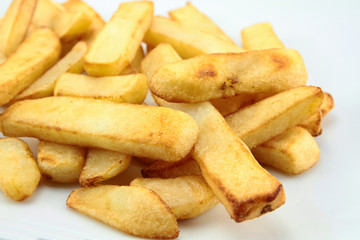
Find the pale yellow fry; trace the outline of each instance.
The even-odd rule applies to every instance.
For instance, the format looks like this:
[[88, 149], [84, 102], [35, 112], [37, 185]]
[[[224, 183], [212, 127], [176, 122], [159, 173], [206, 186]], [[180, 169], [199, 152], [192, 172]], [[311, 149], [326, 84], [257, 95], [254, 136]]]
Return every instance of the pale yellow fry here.
[[17, 49], [24, 39], [25, 37], [37, 4], [38, 0], [13, 0], [3, 18], [0, 27], [0, 52], [3, 52], [5, 55], [10, 56]]
[[5, 110], [0, 116], [1, 129], [3, 134], [9, 136], [30, 136], [53, 142], [90, 147], [95, 147], [122, 152], [129, 155], [168, 161], [177, 161], [185, 157], [190, 151], [197, 140], [198, 128], [194, 120], [188, 115], [182, 112], [166, 108], [151, 106], [114, 103], [110, 101], [83, 98], [63, 97], [49, 97], [32, 100], [27, 100], [15, 103]]
[[198, 10], [192, 3], [188, 2], [185, 7], [180, 8], [173, 10], [169, 12], [170, 19], [176, 21], [185, 26], [217, 37], [232, 44], [235, 44], [233, 40], [221, 30], [219, 26], [218, 26], [207, 16], [203, 13]]
[[79, 181], [82, 186], [91, 185], [106, 180], [115, 176], [127, 169], [131, 162], [132, 157], [128, 155], [118, 152], [103, 149], [95, 148], [89, 148], [87, 154], [85, 164], [83, 169], [82, 169]]
[[255, 24], [251, 26], [247, 27], [242, 30], [241, 34], [243, 45], [246, 50], [256, 50], [276, 48], [284, 48], [284, 46], [275, 33], [271, 24], [269, 23], [258, 23], [260, 24]]
[[90, 26], [91, 22], [90, 16], [89, 16], [85, 13], [83, 11], [75, 12], [67, 11], [65, 15], [57, 21], [54, 27], [55, 32], [56, 32], [63, 42], [64, 41], [70, 41], [77, 38], [82, 36], [86, 33]]
[[7, 196], [13, 200], [17, 201], [21, 201], [32, 195], [36, 188], [40, 180], [41, 175], [35, 160], [31, 151], [27, 144], [23, 141], [19, 139], [15, 138], [2, 138], [0, 141], [0, 188], [5, 194]]
[[61, 46], [58, 38], [54, 32], [48, 29], [39, 29], [29, 36], [20, 46], [16, 52], [7, 59], [4, 63], [0, 65], [0, 106], [7, 103], [37, 79], [58, 60], [60, 53]]
[[304, 86], [285, 91], [246, 107], [226, 117], [226, 121], [237, 136], [245, 142], [247, 146], [251, 149], [265, 142], [300, 123], [319, 111], [323, 98], [323, 94], [320, 88], [311, 86]]
[[37, 162], [40, 170], [42, 174], [46, 176], [47, 179], [57, 182], [64, 183], [70, 183], [77, 182], [85, 162], [85, 149], [81, 147], [74, 146], [49, 142], [40, 140], [39, 142], [37, 156]]
[[83, 59], [87, 51], [87, 44], [82, 41], [77, 43], [67, 55], [61, 59], [38, 79], [34, 82], [26, 89], [17, 96], [13, 101], [17, 101], [27, 99], [33, 99], [45, 97], [53, 95], [56, 82], [63, 74], [69, 71], [78, 64], [82, 64]]
[[94, 77], [77, 74], [65, 73], [56, 83], [54, 94], [56, 96], [63, 96], [80, 97], [109, 100], [114, 102], [139, 104], [143, 103], [148, 91], [145, 74], [132, 74], [120, 76], [100, 77]]
[[163, 42], [168, 42], [179, 54], [183, 58], [189, 58], [203, 54], [216, 53], [243, 52], [245, 50], [233, 43], [230, 43], [210, 34], [205, 33], [200, 31], [185, 27], [179, 23], [171, 20], [167, 18], [163, 17], [156, 16], [154, 17], [151, 25], [144, 38], [144, 42], [151, 46], [155, 46]]
[[321, 112], [323, 117], [329, 113], [334, 107], [334, 100], [330, 93], [324, 92], [324, 97], [323, 102], [321, 108]]
[[167, 239], [176, 238], [179, 232], [176, 219], [169, 208], [157, 194], [150, 190], [142, 187], [126, 186], [102, 185], [103, 186], [87, 187], [74, 190], [69, 196], [66, 203], [68, 207], [72, 208], [88, 216], [105, 223], [119, 230], [132, 235], [145, 238], [162, 239]]
[[175, 216], [179, 220], [188, 219], [196, 217], [216, 206], [219, 202], [218, 198], [215, 195], [202, 176], [182, 176], [174, 178], [163, 179], [159, 178], [135, 178], [130, 184], [130, 186], [135, 186], [144, 187], [152, 190], [159, 195], [160, 198], [168, 205]]
[[131, 61], [133, 59], [146, 31], [149, 27], [153, 16], [153, 3], [148, 1], [136, 1], [132, 2], [127, 2], [120, 4], [119, 8], [98, 35], [85, 58], [85, 70], [89, 75], [98, 76], [105, 76], [118, 75]]
[[300, 127], [295, 127], [253, 149], [252, 152], [257, 160], [262, 164], [272, 166], [281, 170], [289, 174], [299, 174], [311, 168], [318, 160], [320, 156], [320, 150], [315, 140], [308, 131]]

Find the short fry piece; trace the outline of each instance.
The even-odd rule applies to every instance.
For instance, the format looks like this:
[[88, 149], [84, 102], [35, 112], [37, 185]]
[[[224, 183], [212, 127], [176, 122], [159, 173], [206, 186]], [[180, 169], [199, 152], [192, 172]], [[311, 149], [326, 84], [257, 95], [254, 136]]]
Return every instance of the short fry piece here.
[[188, 115], [182, 112], [166, 108], [151, 106], [114, 103], [110, 101], [81, 98], [65, 97], [50, 97], [33, 100], [27, 100], [18, 102], [12, 105], [0, 115], [1, 128], [3, 135], [14, 136], [30, 136], [53, 142], [90, 147], [95, 147], [122, 152], [134, 156], [153, 158], [158, 160], [177, 161], [185, 157], [190, 151], [197, 140], [198, 128], [194, 120]]
[[153, 3], [149, 1], [135, 1], [133, 2], [127, 2], [120, 4], [119, 8], [98, 35], [85, 58], [85, 70], [89, 75], [98, 76], [107, 76], [118, 75], [131, 61], [134, 57], [139, 46], [146, 31], [150, 25], [153, 14]]
[[99, 78], [83, 75], [66, 73], [57, 81], [54, 92], [54, 96], [65, 96], [80, 97], [111, 100], [112, 101], [121, 103], [126, 102], [128, 103], [139, 104], [143, 103], [148, 91], [145, 74], [132, 74], [120, 76], [99, 77]]
[[60, 54], [61, 47], [59, 39], [54, 32], [48, 29], [39, 29], [29, 36], [20, 46], [16, 52], [7, 59], [4, 63], [0, 65], [0, 106], [7, 103], [32, 83], [57, 61]]
[[72, 208], [84, 214], [107, 224], [119, 230], [132, 235], [145, 238], [164, 239], [176, 238], [179, 232], [176, 219], [169, 208], [157, 194], [150, 190], [142, 187], [128, 186], [124, 186], [102, 185], [104, 186], [87, 187], [74, 190], [69, 196], [66, 203], [68, 207]]
[[152, 190], [159, 195], [159, 196], [170, 208], [178, 220], [188, 219], [196, 217], [207, 211], [218, 204], [219, 200], [214, 194], [202, 176], [180, 176], [180, 177], [164, 179], [158, 178], [138, 178], [133, 180], [130, 184], [130, 186], [135, 186], [144, 187]]
[[257, 50], [275, 48], [284, 48], [284, 46], [275, 33], [271, 24], [269, 23], [260, 23], [248, 27], [242, 30], [241, 36], [242, 38], [243, 45], [246, 50]]
[[319, 111], [323, 98], [323, 94], [320, 88], [311, 86], [304, 86], [282, 92], [241, 109], [235, 113], [225, 117], [226, 121], [238, 137], [244, 141], [247, 146], [251, 149], [265, 142], [300, 123]]
[[70, 183], [77, 182], [85, 162], [85, 149], [81, 147], [74, 146], [49, 142], [40, 140], [38, 146], [37, 161], [39, 168], [41, 172], [46, 178], [55, 182], [66, 183]]
[[321, 106], [321, 110], [322, 116], [323, 117], [329, 113], [334, 107], [334, 100], [330, 93], [324, 92], [324, 97], [323, 102]]
[[17, 96], [13, 101], [19, 101], [19, 100], [40, 98], [50, 96], [52, 96], [54, 92], [54, 88], [57, 80], [65, 73], [70, 70], [75, 66], [82, 63], [85, 55], [87, 51], [87, 44], [84, 42], [78, 42], [73, 48], [65, 57], [60, 60], [42, 76], [33, 83], [26, 89]]
[[2, 52], [9, 57], [18, 47], [21, 44], [25, 37], [37, 4], [38, 0], [13, 0], [8, 9], [1, 23], [0, 28], [0, 52]]
[[315, 140], [308, 131], [300, 127], [295, 127], [253, 149], [252, 152], [257, 160], [262, 164], [272, 166], [290, 174], [299, 174], [311, 168], [318, 160], [320, 156], [320, 150]]
[[82, 169], [79, 181], [82, 186], [86, 186], [94, 184], [106, 180], [115, 176], [127, 169], [131, 162], [132, 157], [128, 155], [118, 152], [103, 149], [95, 148], [89, 148], [87, 154], [85, 164], [83, 169]]
[[253, 51], [241, 53], [217, 54], [202, 55], [189, 59], [167, 64], [158, 69], [152, 77], [148, 84], [152, 93], [161, 98], [171, 102], [199, 102], [224, 97], [231, 97], [242, 93], [279, 92], [292, 88], [304, 85], [307, 80], [307, 72], [303, 60], [298, 52], [292, 49], [268, 49], [270, 50]]
[[4, 138], [0, 140], [0, 188], [5, 194], [7, 196], [13, 200], [17, 201], [21, 201], [32, 195], [36, 188], [40, 180], [41, 175], [35, 160], [31, 151], [27, 144], [23, 141], [19, 139], [15, 138]]

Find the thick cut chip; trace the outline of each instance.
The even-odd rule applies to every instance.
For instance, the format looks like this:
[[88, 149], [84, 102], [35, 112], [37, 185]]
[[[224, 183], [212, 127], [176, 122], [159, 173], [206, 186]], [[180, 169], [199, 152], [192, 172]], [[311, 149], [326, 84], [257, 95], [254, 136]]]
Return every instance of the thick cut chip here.
[[172, 46], [179, 54], [183, 58], [189, 58], [203, 54], [216, 53], [243, 52], [245, 50], [233, 43], [230, 43], [221, 39], [216, 36], [186, 27], [177, 22], [164, 17], [155, 16], [157, 17], [154, 17], [151, 25], [144, 38], [144, 42], [151, 46], [155, 46], [163, 42], [166, 42], [172, 45]]
[[5, 194], [7, 196], [13, 200], [20, 201], [32, 195], [36, 188], [40, 180], [41, 175], [35, 160], [32, 153], [30, 149], [25, 142], [19, 139], [13, 138], [4, 138], [0, 140], [0, 188]]
[[138, 178], [133, 180], [130, 184], [130, 186], [135, 186], [144, 187], [152, 190], [159, 195], [160, 198], [168, 205], [175, 216], [179, 220], [193, 218], [198, 216], [207, 211], [218, 204], [219, 200], [215, 195], [202, 176], [180, 176], [180, 177], [164, 179], [158, 178]]
[[17, 51], [8, 58], [4, 63], [0, 65], [0, 106], [6, 104], [15, 97], [18, 93], [22, 91], [37, 79], [49, 68], [57, 61], [61, 50], [61, 45], [59, 40], [55, 33], [48, 29], [39, 29], [29, 36], [20, 46]]
[[121, 4], [118, 9], [112, 17], [106, 24], [98, 35], [85, 58], [85, 70], [89, 75], [98, 76], [105, 76], [118, 75], [131, 61], [133, 59], [146, 31], [150, 26], [153, 15], [153, 3], [149, 1], [136, 1], [132, 2], [126, 2]]
[[[78, 42], [73, 48], [66, 56], [61, 59], [38, 79], [34, 82], [26, 89], [17, 96], [15, 98], [13, 101], [17, 101], [27, 99], [32, 99], [45, 97], [53, 95], [56, 82], [63, 74], [69, 71], [73, 72], [74, 66], [78, 73], [82, 72], [82, 67], [83, 59], [87, 51], [87, 44], [84, 42]], [[80, 64], [80, 68], [76, 65]]]
[[121, 103], [125, 102], [128, 103], [139, 104], [143, 103], [148, 91], [145, 74], [132, 74], [120, 76], [98, 77], [94, 77], [77, 74], [66, 73], [57, 81], [54, 92], [54, 96], [65, 96], [80, 97], [111, 100], [112, 101]]
[[269, 23], [259, 23], [261, 24], [256, 24], [243, 29], [241, 34], [243, 45], [246, 50], [257, 50], [275, 48], [284, 48], [284, 46], [275, 33], [271, 24]]
[[70, 183], [77, 182], [85, 162], [85, 149], [81, 147], [74, 146], [49, 142], [40, 140], [38, 145], [37, 162], [40, 170], [42, 174], [46, 176], [47, 179], [57, 182], [64, 183]]
[[79, 181], [82, 186], [92, 185], [93, 184], [106, 180], [115, 176], [127, 169], [131, 162], [132, 157], [128, 155], [118, 152], [103, 149], [95, 148], [90, 148], [88, 150], [84, 167], [81, 173]]
[[253, 149], [252, 152], [257, 160], [262, 164], [272, 166], [290, 174], [299, 174], [311, 168], [318, 160], [320, 156], [320, 150], [315, 140], [308, 131], [300, 127], [295, 127], [282, 134]]
[[68, 207], [72, 208], [88, 216], [105, 223], [119, 230], [132, 235], [145, 238], [162, 239], [167, 239], [176, 238], [179, 233], [176, 219], [170, 209], [157, 194], [150, 190], [142, 187], [127, 186], [102, 185], [104, 186], [87, 187], [74, 190], [69, 196], [66, 203]]
[[32, 17], [35, 11], [38, 0], [13, 0], [8, 9], [4, 17], [1, 22], [0, 29], [0, 52], [2, 52], [9, 57], [17, 49], [24, 39], [28, 30]]
[[34, 100], [26, 100], [15, 103], [8, 108], [0, 116], [2, 134], [9, 136], [30, 136], [53, 142], [90, 147], [95, 147], [122, 152], [134, 156], [145, 157], [159, 160], [176, 161], [180, 160], [188, 154], [197, 140], [198, 130], [196, 123], [189, 115], [182, 112], [166, 108], [151, 106], [114, 103], [110, 101], [81, 98], [65, 97], [50, 97]]
[[290, 49], [268, 49], [270, 50], [253, 51], [241, 53], [213, 54], [198, 56], [191, 59], [184, 60], [167, 64], [158, 69], [153, 75], [148, 84], [152, 93], [161, 98], [171, 102], [199, 102], [224, 97], [228, 97], [238, 95], [244, 93], [279, 92], [303, 85], [307, 82], [307, 72], [302, 58], [296, 50]]
[[323, 98], [323, 94], [320, 88], [311, 86], [304, 86], [285, 91], [246, 107], [226, 117], [226, 121], [238, 137], [244, 141], [247, 146], [251, 149], [267, 141], [276, 136], [297, 125], [319, 111]]
[[66, 11], [66, 13], [55, 23], [54, 30], [62, 41], [64, 42], [68, 42], [72, 40], [83, 36], [88, 30], [91, 24], [91, 19], [89, 15], [88, 15], [83, 11], [76, 11], [74, 12], [70, 11]]

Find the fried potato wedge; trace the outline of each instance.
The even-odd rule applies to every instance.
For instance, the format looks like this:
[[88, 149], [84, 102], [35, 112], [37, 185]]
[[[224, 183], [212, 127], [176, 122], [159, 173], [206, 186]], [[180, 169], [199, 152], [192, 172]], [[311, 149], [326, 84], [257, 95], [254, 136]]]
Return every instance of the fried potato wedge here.
[[15, 103], [8, 108], [0, 115], [1, 129], [3, 134], [7, 136], [30, 136], [53, 142], [90, 147], [95, 147], [122, 152], [130, 155], [168, 161], [177, 161], [183, 159], [190, 151], [198, 138], [198, 128], [195, 121], [187, 114], [171, 109], [153, 106], [137, 105], [114, 103], [110, 101], [81, 98], [65, 97], [49, 97], [35, 100], [27, 100]]
[[63, 17], [61, 17], [58, 22], [57, 20], [54, 28], [55, 32], [56, 32], [61, 40], [61, 41], [66, 42], [70, 41], [77, 38], [82, 37], [88, 30], [91, 24], [91, 18], [85, 12], [81, 11], [76, 11], [74, 12], [70, 11], [66, 11], [66, 12]]
[[315, 140], [308, 131], [300, 127], [295, 127], [268, 141], [253, 149], [252, 152], [257, 160], [262, 164], [271, 166], [281, 170], [289, 174], [299, 174], [307, 170], [317, 163], [320, 156], [320, 150]]
[[304, 85], [307, 80], [307, 72], [302, 58], [296, 50], [290, 49], [268, 49], [270, 50], [253, 51], [241, 53], [201, 55], [193, 58], [167, 64], [158, 69], [153, 75], [148, 84], [152, 93], [161, 98], [171, 102], [199, 102], [224, 97], [230, 97], [244, 93], [279, 92], [292, 88]]
[[88, 216], [105, 223], [121, 231], [138, 237], [158, 239], [167, 239], [176, 238], [179, 232], [176, 219], [170, 209], [158, 195], [152, 191], [143, 187], [104, 185], [103, 186], [87, 187], [74, 190], [69, 196], [66, 203], [68, 207], [72, 208]]
[[35, 11], [38, 0], [13, 0], [3, 18], [0, 27], [0, 52], [2, 52], [6, 55], [9, 56], [16, 51], [16, 50], [23, 41], [25, 37], [29, 27], [33, 15]]
[[38, 145], [37, 160], [38, 165], [41, 172], [46, 178], [55, 182], [66, 183], [70, 183], [77, 182], [84, 165], [85, 159], [85, 149], [81, 147], [56, 143], [49, 142], [40, 140]]
[[85, 69], [88, 74], [94, 76], [107, 76], [118, 75], [131, 61], [134, 57], [142, 40], [145, 33], [150, 26], [153, 15], [153, 3], [149, 1], [134, 1], [120, 4], [119, 8], [98, 35], [85, 58]]
[[246, 145], [251, 149], [265, 142], [300, 123], [319, 111], [319, 110], [322, 103], [323, 95], [321, 88], [310, 86], [303, 86], [285, 91], [246, 107], [226, 117], [226, 121], [238, 137], [243, 140]]
[[82, 186], [86, 186], [95, 184], [113, 177], [119, 174], [128, 168], [131, 162], [132, 157], [128, 155], [118, 152], [103, 149], [95, 148], [89, 148], [87, 154], [85, 164], [83, 169], [82, 169], [79, 181]]
[[0, 106], [7, 103], [32, 83], [57, 61], [60, 54], [61, 48], [60, 41], [54, 32], [48, 29], [39, 29], [29, 36], [20, 46], [16, 52], [7, 59], [4, 63], [0, 65]]
[[307, 130], [311, 135], [315, 137], [320, 135], [322, 132], [322, 114], [320, 108], [317, 112], [307, 119], [306, 119], [299, 124], [297, 125]]
[[125, 102], [128, 103], [139, 104], [143, 103], [148, 91], [145, 74], [132, 74], [120, 76], [98, 77], [94, 77], [83, 75], [66, 73], [56, 83], [54, 94], [56, 96], [65, 96], [80, 97], [111, 100], [112, 101], [121, 103]]
[[283, 48], [285, 47], [281, 41], [279, 39], [273, 30], [272, 24], [268, 23], [258, 23], [260, 24], [255, 24], [245, 28], [242, 30], [241, 34], [243, 45], [246, 50], [258, 50], [276, 48]]
[[232, 44], [235, 44], [233, 40], [227, 35], [207, 16], [203, 13], [198, 10], [191, 2], [187, 2], [186, 6], [181, 8], [176, 9], [169, 12], [170, 19], [176, 21], [185, 26], [192, 29], [216, 36]]
[[[21, 93], [15, 97], [13, 101], [17, 101], [27, 99], [33, 99], [45, 97], [53, 95], [56, 82], [63, 74], [69, 71], [73, 72], [74, 66], [78, 73], [82, 72], [82, 67], [83, 59], [87, 51], [87, 44], [82, 41], [76, 44], [73, 48], [66, 56], [61, 59], [53, 66]], [[80, 64], [80, 67], [77, 66]]]
[[189, 58], [203, 54], [216, 53], [243, 52], [245, 50], [233, 43], [230, 43], [221, 39], [216, 36], [186, 27], [177, 22], [164, 17], [155, 16], [148, 31], [146, 33], [143, 41], [147, 44], [151, 46], [155, 46], [163, 42], [166, 42], [172, 45], [172, 46], [179, 54], [183, 58]]
[[323, 117], [327, 115], [334, 107], [334, 100], [330, 93], [324, 92], [324, 97], [323, 102], [321, 106], [321, 112]]
[[188, 219], [196, 217], [216, 206], [219, 202], [218, 198], [215, 195], [202, 176], [182, 176], [174, 178], [163, 179], [159, 178], [135, 178], [130, 184], [130, 186], [135, 186], [144, 187], [152, 190], [159, 195], [160, 198], [168, 205], [175, 216], [179, 220]]
[[180, 161], [174, 162], [157, 161], [146, 167], [141, 170], [142, 176], [146, 178], [172, 178], [189, 175], [201, 175], [201, 172], [199, 167], [196, 161], [192, 158], [191, 159], [190, 155]]
[[17, 201], [21, 201], [32, 195], [36, 188], [40, 180], [41, 175], [35, 160], [31, 151], [27, 144], [23, 141], [19, 139], [15, 138], [2, 138], [0, 141], [0, 188], [5, 194], [7, 196], [13, 200]]

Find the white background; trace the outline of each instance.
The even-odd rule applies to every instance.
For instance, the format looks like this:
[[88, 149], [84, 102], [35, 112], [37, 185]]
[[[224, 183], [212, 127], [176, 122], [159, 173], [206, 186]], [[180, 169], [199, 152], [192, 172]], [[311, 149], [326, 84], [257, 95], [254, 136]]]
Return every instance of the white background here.
[[[231, 220], [224, 208], [220, 205], [199, 217], [179, 223], [180, 233], [179, 239], [357, 239], [360, 235], [360, 162], [358, 151], [360, 147], [359, 111], [360, 107], [360, 59], [360, 1], [356, 0], [340, 1], [317, 1], [313, 0], [291, 1], [233, 1], [227, 0], [217, 1], [193, 0], [193, 4], [209, 16], [240, 45], [240, 29], [258, 22], [271, 22], [279, 37], [288, 48], [295, 48], [301, 53], [305, 61], [309, 75], [309, 84], [319, 86], [325, 91], [330, 92], [335, 100], [335, 109], [323, 120], [323, 134], [316, 138], [321, 150], [321, 157], [318, 163], [310, 170], [298, 176], [289, 176], [272, 169], [268, 169], [283, 183], [287, 196], [286, 204], [274, 212], [253, 220], [238, 224]], [[42, 182], [32, 197], [20, 203], [11, 201], [0, 192], [0, 239], [136, 239], [67, 208], [65, 202], [68, 194], [79, 185], [65, 185]], [[107, 21], [121, 1], [103, 1], [87, 0]], [[186, 1], [155, 1], [155, 14], [165, 15], [167, 11], [184, 5]], [[134, 175], [139, 176], [139, 166], [135, 165], [111, 183], [127, 183]], [[0, 0], [0, 16], [3, 15], [11, 0]], [[36, 151], [36, 140], [28, 139], [32, 149]]]

